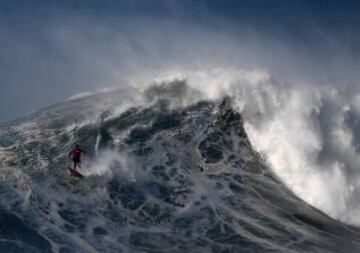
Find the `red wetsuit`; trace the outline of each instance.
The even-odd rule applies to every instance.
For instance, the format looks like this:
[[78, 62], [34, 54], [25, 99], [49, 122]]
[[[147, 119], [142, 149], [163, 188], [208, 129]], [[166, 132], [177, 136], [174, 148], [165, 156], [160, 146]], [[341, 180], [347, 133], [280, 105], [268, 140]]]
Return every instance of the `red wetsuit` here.
[[74, 164], [74, 168], [76, 168], [78, 164], [80, 164], [81, 161], [80, 160], [81, 155], [84, 151], [81, 149], [76, 147], [74, 148], [70, 151], [69, 156], [71, 156]]

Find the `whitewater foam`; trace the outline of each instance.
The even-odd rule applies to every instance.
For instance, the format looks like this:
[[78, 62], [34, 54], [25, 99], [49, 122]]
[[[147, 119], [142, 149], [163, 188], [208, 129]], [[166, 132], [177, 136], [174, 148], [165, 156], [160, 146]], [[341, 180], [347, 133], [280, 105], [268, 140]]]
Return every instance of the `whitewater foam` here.
[[232, 88], [236, 91], [235, 100], [239, 101], [238, 108], [242, 113], [246, 121], [245, 128], [255, 149], [262, 153], [273, 169], [292, 190], [303, 199], [334, 217], [350, 223], [360, 224], [359, 215], [354, 215], [354, 211], [359, 208], [354, 202], [357, 197], [354, 190], [354, 182], [358, 181], [359, 175], [355, 169], [360, 167], [360, 162], [355, 147], [359, 144], [354, 142], [354, 127], [345, 124], [345, 119], [349, 111], [353, 111], [351, 103], [353, 99], [347, 97], [336, 89], [327, 87], [290, 85], [285, 86], [273, 79], [269, 79], [252, 85], [241, 82]]

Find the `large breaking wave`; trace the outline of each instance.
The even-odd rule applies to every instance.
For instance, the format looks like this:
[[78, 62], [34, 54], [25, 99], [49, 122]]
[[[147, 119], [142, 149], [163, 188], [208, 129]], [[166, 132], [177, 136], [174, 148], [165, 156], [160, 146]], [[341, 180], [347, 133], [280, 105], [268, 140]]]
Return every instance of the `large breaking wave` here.
[[[4, 125], [1, 129], [1, 204], [0, 217], [7, 221], [0, 224], [1, 249], [17, 252], [161, 252], [306, 252], [356, 252], [360, 247], [359, 230], [332, 219], [299, 199], [286, 185], [300, 196], [334, 215], [339, 215], [334, 210], [336, 198], [343, 189], [332, 189], [326, 180], [338, 180], [336, 171], [319, 166], [321, 143], [314, 147], [318, 136], [319, 127], [307, 126], [309, 114], [313, 119], [321, 114], [321, 101], [332, 98], [328, 93], [308, 94], [281, 87], [264, 72], [238, 72], [237, 78], [225, 87], [210, 86], [205, 90], [191, 88], [186, 81], [177, 80], [152, 86], [139, 93], [134, 89], [114, 90], [75, 98], [43, 110], [32, 116]], [[79, 143], [89, 151], [81, 171], [88, 177], [82, 180], [70, 177], [65, 172], [67, 153], [74, 143]], [[186, 74], [193, 86], [202, 87], [198, 74]], [[333, 195], [324, 202], [313, 201], [322, 200], [326, 191]], [[265, 154], [265, 160], [253, 149], [252, 145]], [[301, 186], [313, 187], [313, 180], [318, 180], [317, 188], [307, 189]], [[306, 106], [295, 95], [308, 99]], [[303, 158], [304, 167], [300, 169], [299, 158]], [[301, 145], [309, 145], [307, 149], [301, 153]], [[277, 174], [267, 168], [267, 160]], [[288, 136], [295, 130], [294, 137]]]

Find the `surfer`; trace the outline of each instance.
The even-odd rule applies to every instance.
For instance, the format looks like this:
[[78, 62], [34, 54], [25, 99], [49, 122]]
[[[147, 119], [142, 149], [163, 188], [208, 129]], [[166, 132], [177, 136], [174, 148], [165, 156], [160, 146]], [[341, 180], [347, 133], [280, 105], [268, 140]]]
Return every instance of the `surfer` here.
[[75, 169], [80, 166], [81, 162], [81, 155], [82, 153], [86, 153], [87, 152], [82, 149], [81, 149], [79, 145], [78, 144], [70, 151], [68, 156], [71, 157], [73, 162], [74, 168]]

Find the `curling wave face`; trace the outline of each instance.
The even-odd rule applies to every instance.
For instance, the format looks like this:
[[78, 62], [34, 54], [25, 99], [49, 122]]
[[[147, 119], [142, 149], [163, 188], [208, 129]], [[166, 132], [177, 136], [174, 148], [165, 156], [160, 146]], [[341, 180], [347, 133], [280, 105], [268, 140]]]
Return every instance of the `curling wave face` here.
[[[0, 222], [0, 245], [5, 252], [204, 252], [357, 252], [360, 248], [360, 231], [333, 219], [298, 198], [275, 176], [251, 145], [243, 127], [244, 123], [240, 114], [236, 112], [232, 100], [228, 98], [217, 100], [196, 102], [188, 98], [197, 93], [180, 80], [148, 89], [144, 94], [145, 100], [132, 107], [122, 105], [126, 99], [119, 99], [121, 93], [116, 91], [76, 98], [44, 110], [30, 117], [9, 124], [0, 128], [0, 180], [1, 184], [0, 219], [7, 222]], [[67, 163], [67, 152], [74, 143], [81, 143], [89, 152], [81, 170], [87, 177], [82, 180], [72, 178], [63, 171]], [[98, 111], [102, 111], [100, 116], [93, 111]], [[113, 108], [124, 108], [120, 111]]]

